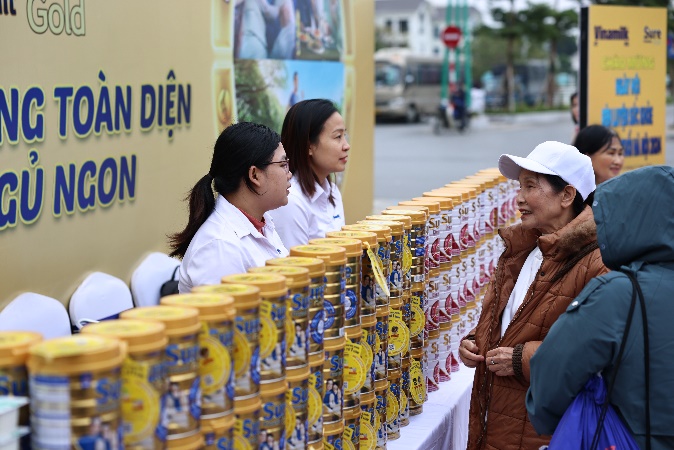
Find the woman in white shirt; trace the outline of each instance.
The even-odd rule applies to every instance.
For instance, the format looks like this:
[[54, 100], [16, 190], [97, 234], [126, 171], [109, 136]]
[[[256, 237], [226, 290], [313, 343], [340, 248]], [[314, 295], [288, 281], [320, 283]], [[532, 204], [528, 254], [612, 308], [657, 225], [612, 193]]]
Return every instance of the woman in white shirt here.
[[171, 255], [183, 258], [179, 271], [179, 293], [190, 292], [194, 286], [220, 283], [222, 276], [246, 272], [248, 268], [265, 265], [265, 261], [277, 257], [287, 256], [288, 252], [278, 235], [268, 211], [287, 204], [291, 174], [287, 156], [278, 134], [264, 125], [244, 122], [229, 126], [221, 133], [216, 142], [209, 172], [196, 183], [189, 195], [189, 220], [184, 230], [170, 236]]
[[340, 191], [330, 178], [331, 174], [345, 171], [350, 146], [347, 140], [346, 128], [344, 120], [332, 102], [321, 99], [313, 99], [299, 102], [290, 108], [285, 118], [282, 129], [281, 140], [290, 160], [290, 167], [293, 174], [288, 204], [271, 212], [279, 234], [286, 247], [306, 244], [310, 239], [325, 237], [326, 232], [338, 230], [345, 224], [344, 211]]

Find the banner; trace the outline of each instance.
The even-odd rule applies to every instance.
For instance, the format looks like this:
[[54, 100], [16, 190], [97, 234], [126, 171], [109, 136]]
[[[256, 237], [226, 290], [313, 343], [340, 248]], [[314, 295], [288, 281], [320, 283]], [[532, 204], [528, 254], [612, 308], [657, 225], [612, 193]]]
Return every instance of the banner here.
[[667, 8], [657, 8], [592, 5], [581, 10], [581, 126], [599, 124], [612, 128], [620, 135], [625, 151], [624, 169], [628, 170], [643, 166], [665, 163], [666, 88]]
[[354, 221], [372, 212], [372, 155], [374, 123], [373, 98], [373, 2], [349, 0], [209, 0], [188, 3], [180, 0], [95, 2], [90, 0], [9, 0], [0, 7], [2, 65], [0, 69], [0, 249], [2, 253], [0, 293], [0, 307], [24, 291], [37, 292], [68, 303], [69, 297], [89, 271], [102, 271], [128, 281], [134, 268], [149, 251], [168, 252], [166, 236], [182, 229], [187, 220], [186, 193], [209, 169], [214, 141], [222, 129], [234, 121], [255, 121], [279, 130], [287, 109], [298, 100], [325, 97], [335, 102], [345, 118], [352, 145], [347, 171], [339, 177], [348, 221]]

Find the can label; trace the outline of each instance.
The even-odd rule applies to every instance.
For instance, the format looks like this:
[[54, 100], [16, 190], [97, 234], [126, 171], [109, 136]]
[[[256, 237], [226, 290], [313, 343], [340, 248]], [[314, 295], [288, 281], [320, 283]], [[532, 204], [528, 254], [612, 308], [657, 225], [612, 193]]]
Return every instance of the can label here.
[[354, 325], [359, 323], [360, 315], [358, 314], [359, 306], [358, 296], [356, 294], [354, 289], [347, 288], [345, 294], [345, 306], [344, 304], [345, 312], [345, 318], [347, 322], [352, 321], [352, 319], [356, 318], [358, 319], [357, 323], [353, 323]]
[[[82, 373], [71, 377], [34, 374], [30, 376], [32, 443], [35, 448], [70, 448], [77, 445], [81, 448], [93, 448], [97, 443], [111, 449], [119, 449], [123, 447], [122, 432], [122, 423], [119, 412], [122, 384], [119, 368], [102, 374]], [[90, 399], [95, 407], [70, 405], [73, 392], [79, 401]]]
[[204, 450], [234, 450], [233, 429], [230, 428], [221, 434], [211, 433], [206, 433], [204, 436], [205, 445]]
[[324, 339], [328, 339], [340, 337], [344, 335], [344, 306], [340, 304], [335, 305], [326, 300], [324, 303], [324, 315], [325, 319], [324, 330]]
[[373, 350], [375, 349], [376, 339], [376, 332], [372, 329], [369, 330], [364, 328], [362, 331], [363, 333], [361, 341], [361, 358], [365, 367], [366, 375], [364, 383], [361, 389], [361, 392], [372, 392], [374, 388], [375, 371], [374, 370], [374, 355]]
[[322, 374], [318, 378], [315, 373], [312, 373], [309, 378], [308, 399], [307, 405], [308, 415], [308, 422], [309, 442], [316, 442], [322, 440], [323, 428], [323, 404], [322, 393], [323, 389]]
[[280, 448], [285, 448], [286, 436], [286, 395], [284, 391], [280, 394], [269, 397], [262, 395], [262, 407], [260, 413], [260, 448], [263, 449], [266, 445], [269, 449]]
[[377, 441], [377, 445], [381, 447], [386, 447], [387, 435], [386, 423], [387, 413], [387, 390], [376, 391], [376, 419]]
[[425, 379], [424, 374], [421, 368], [421, 363], [412, 358], [410, 368], [410, 390], [411, 398], [417, 405], [421, 405], [423, 403], [426, 396], [426, 392]]
[[310, 393], [309, 379], [305, 379], [290, 383], [286, 392], [286, 417], [285, 419], [287, 448], [294, 450], [304, 449], [308, 440], [308, 407]]
[[390, 311], [388, 323], [388, 352], [389, 358], [406, 354], [409, 349], [410, 336], [408, 327], [403, 320], [403, 314], [401, 310], [391, 309]]
[[199, 337], [199, 370], [201, 381], [203, 414], [207, 415], [227, 412], [233, 410], [234, 386], [232, 363], [230, 354], [233, 344], [233, 335], [230, 322], [223, 322], [211, 327], [205, 326]]
[[276, 380], [284, 376], [286, 363], [286, 342], [285, 338], [286, 322], [286, 306], [284, 301], [282, 304], [265, 301], [263, 301], [260, 306], [260, 379], [265, 381]]
[[365, 383], [368, 371], [361, 356], [363, 345], [347, 341], [344, 353], [344, 364], [343, 387], [345, 399], [344, 400], [345, 407], [352, 407], [357, 405], [360, 391]]
[[260, 448], [260, 413], [258, 409], [252, 412], [244, 415], [236, 414], [236, 419], [234, 433], [234, 448], [237, 450], [252, 450]]
[[344, 389], [343, 382], [344, 356], [344, 349], [325, 351], [325, 359], [323, 367], [324, 377], [323, 412], [325, 424], [340, 420], [342, 416]]
[[325, 450], [343, 450], [343, 445], [342, 434], [328, 435], [324, 435], [323, 441]]
[[154, 448], [157, 439], [161, 445], [167, 434], [167, 423], [160, 423], [160, 418], [166, 417], [164, 404], [161, 400], [164, 392], [164, 381], [167, 375], [165, 365], [161, 354], [157, 354], [146, 361], [138, 361], [128, 358], [124, 361], [122, 368], [122, 386], [121, 409], [123, 421], [123, 428], [124, 440], [126, 444], [148, 448]]
[[345, 426], [344, 431], [342, 435], [343, 436], [344, 448], [348, 447], [354, 449], [359, 446], [360, 426], [360, 415], [345, 421]]
[[234, 361], [235, 383], [235, 396], [242, 396], [250, 395], [258, 392], [260, 377], [259, 342], [260, 326], [260, 322], [257, 316], [257, 310], [247, 311], [248, 314], [239, 316], [237, 311], [237, 316], [235, 321], [234, 340], [234, 352], [233, 357]]
[[377, 437], [373, 425], [374, 407], [371, 411], [367, 410], [363, 410], [361, 414], [360, 427], [360, 436], [359, 441], [361, 450], [374, 450], [377, 442]]

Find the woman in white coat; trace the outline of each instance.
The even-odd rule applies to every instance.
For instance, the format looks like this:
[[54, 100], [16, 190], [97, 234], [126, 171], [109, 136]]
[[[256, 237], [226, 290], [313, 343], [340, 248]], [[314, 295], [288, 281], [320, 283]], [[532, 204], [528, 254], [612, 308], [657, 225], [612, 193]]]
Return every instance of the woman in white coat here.
[[288, 159], [278, 134], [264, 125], [244, 122], [229, 126], [221, 133], [216, 142], [209, 172], [196, 183], [189, 195], [189, 220], [184, 230], [169, 237], [172, 255], [183, 259], [179, 271], [179, 293], [190, 292], [194, 286], [220, 283], [222, 276], [239, 273], [245, 273], [249, 267], [263, 266], [268, 259], [287, 256], [288, 252], [277, 233], [268, 211], [287, 204], [291, 177]]
[[345, 223], [344, 212], [341, 195], [335, 183], [330, 179], [331, 174], [345, 170], [350, 148], [347, 138], [345, 122], [337, 109], [331, 101], [322, 99], [312, 99], [299, 102], [290, 108], [285, 118], [282, 129], [281, 140], [290, 160], [290, 167], [293, 174], [288, 204], [271, 212], [282, 240], [287, 247], [306, 244], [311, 239], [325, 237], [326, 232], [340, 230]]

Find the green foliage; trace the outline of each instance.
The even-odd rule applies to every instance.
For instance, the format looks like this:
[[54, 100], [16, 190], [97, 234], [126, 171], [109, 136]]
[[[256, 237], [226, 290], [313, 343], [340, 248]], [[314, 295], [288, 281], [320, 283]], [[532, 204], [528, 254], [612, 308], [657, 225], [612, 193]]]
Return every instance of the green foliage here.
[[[285, 114], [285, 107], [275, 95], [272, 89], [276, 86], [284, 86], [288, 75], [283, 64], [274, 64], [274, 61], [239, 60], [236, 63], [235, 77], [238, 117], [238, 121], [247, 121], [260, 123], [280, 132]], [[264, 67], [260, 66], [260, 62], [266, 63]]]

